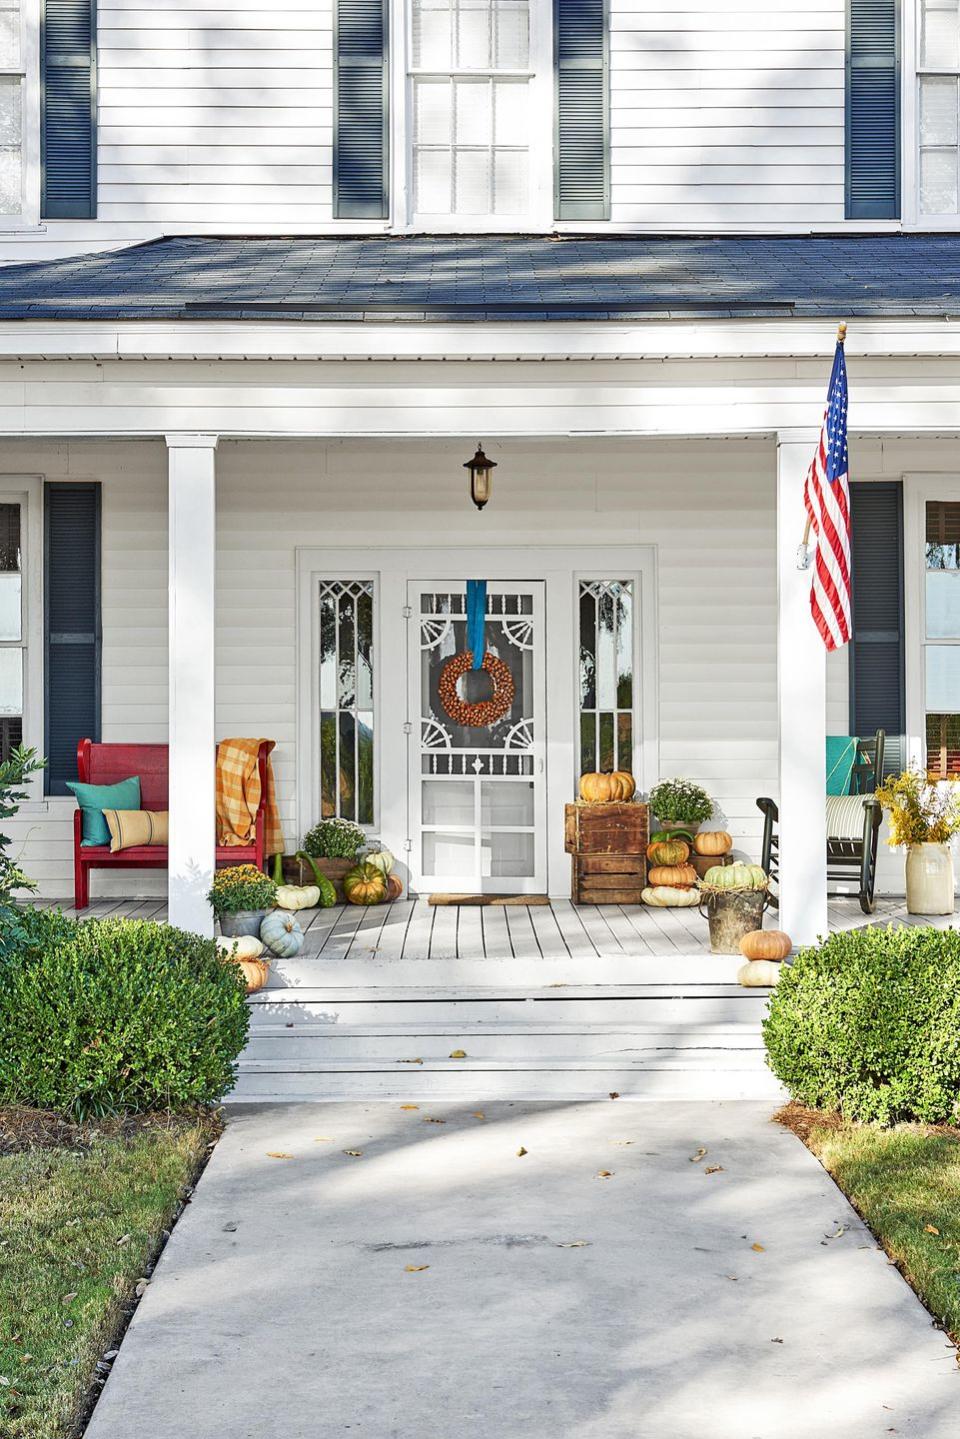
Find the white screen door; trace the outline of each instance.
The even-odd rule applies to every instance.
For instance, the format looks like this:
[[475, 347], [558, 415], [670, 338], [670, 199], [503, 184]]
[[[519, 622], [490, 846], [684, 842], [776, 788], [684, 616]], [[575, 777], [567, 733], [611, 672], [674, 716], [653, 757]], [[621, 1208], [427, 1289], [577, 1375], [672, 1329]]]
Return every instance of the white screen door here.
[[[544, 622], [544, 582], [490, 581], [487, 587], [485, 648], [508, 666], [515, 690], [510, 711], [487, 727], [457, 724], [446, 712], [439, 695], [440, 676], [447, 662], [466, 650], [466, 582], [410, 581], [409, 586], [410, 806], [412, 883], [422, 891], [477, 893], [546, 893], [546, 837]], [[490, 698], [492, 682], [486, 673], [467, 672], [459, 681], [459, 697], [470, 703]]]

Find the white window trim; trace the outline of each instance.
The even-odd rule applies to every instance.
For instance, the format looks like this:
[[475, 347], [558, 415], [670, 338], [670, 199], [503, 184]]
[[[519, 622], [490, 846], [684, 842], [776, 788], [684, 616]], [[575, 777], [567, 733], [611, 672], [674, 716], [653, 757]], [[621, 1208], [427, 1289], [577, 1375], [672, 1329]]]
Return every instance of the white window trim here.
[[925, 506], [928, 499], [960, 503], [960, 474], [918, 474], [903, 476], [904, 498], [904, 586], [906, 735], [906, 762], [911, 767], [923, 767], [926, 762], [926, 722], [924, 649], [926, 633], [924, 548], [925, 542]]
[[[529, 158], [530, 207], [527, 216], [415, 216], [414, 209], [412, 75], [435, 73], [425, 68], [412, 69], [412, 8], [410, 0], [391, 0], [390, 33], [401, 41], [391, 46], [391, 161], [392, 229], [399, 233], [516, 233], [519, 227], [527, 231], [549, 231], [553, 224], [553, 59], [552, 6], [545, 0], [530, 0], [530, 66], [528, 71], [495, 72], [504, 75], [529, 74], [530, 111], [534, 121], [530, 133]], [[488, 72], [477, 71], [478, 78]]]
[[[21, 508], [21, 594], [24, 656], [23, 677], [23, 745], [36, 748], [42, 756], [44, 745], [44, 693], [43, 559], [42, 476], [0, 476], [0, 504], [19, 504]], [[39, 773], [26, 782], [31, 801], [43, 802], [43, 776]]]
[[40, 0], [21, 0], [21, 62], [19, 67], [0, 71], [3, 76], [19, 75], [22, 80], [21, 105], [21, 213], [17, 215], [0, 215], [0, 235], [38, 229], [40, 225], [41, 176], [40, 145]]

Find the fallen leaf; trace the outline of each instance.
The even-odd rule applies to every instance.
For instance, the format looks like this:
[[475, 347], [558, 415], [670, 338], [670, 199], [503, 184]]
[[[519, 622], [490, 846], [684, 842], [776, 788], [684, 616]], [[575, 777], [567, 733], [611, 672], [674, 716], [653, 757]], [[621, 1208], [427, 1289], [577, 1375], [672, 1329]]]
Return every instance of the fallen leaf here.
[[568, 1249], [572, 1249], [589, 1246], [589, 1241], [584, 1240], [580, 1240], [565, 1242], [558, 1242], [557, 1247]]
[[612, 1100], [617, 1100], [620, 1096], [619, 1092], [609, 1092], [609, 1098]]
[[706, 1166], [703, 1172], [707, 1175], [713, 1174], [719, 1172], [725, 1172], [723, 1166], [718, 1164]]
[[363, 1151], [355, 1149], [348, 1149], [343, 1151], [344, 1154], [351, 1157], [362, 1157]]
[[321, 1136], [315, 1138], [313, 1142], [320, 1143], [333, 1142], [333, 1137], [329, 1136]]
[[934, 1235], [939, 1236], [940, 1230], [935, 1226], [929, 1223], [924, 1226], [924, 1232]]
[[458, 1049], [451, 1052], [449, 1056], [450, 1059], [463, 1059], [467, 1057], [466, 1051]]
[[447, 1122], [444, 1118], [428, 1117], [424, 1117], [423, 1122], [434, 1124], [444, 1124]]
[[237, 1231], [238, 1225], [236, 1221], [230, 1221], [222, 1226], [222, 1231], [225, 1232], [232, 1233]]
[[619, 1139], [611, 1141], [612, 1144], [617, 1147], [624, 1147], [632, 1145], [635, 1142], [631, 1139]]
[[691, 1162], [696, 1163], [703, 1159], [707, 1153], [707, 1149], [704, 1147], [700, 1147], [694, 1154], [689, 1157]]
[[751, 1248], [754, 1252], [761, 1253], [766, 1252], [764, 1247], [758, 1243], [751, 1244]]
[[290, 1159], [294, 1156], [285, 1152], [275, 1151], [277, 1152], [267, 1152], [267, 1157], [275, 1159]]
[[485, 1120], [486, 1117], [484, 1112], [478, 1111], [472, 1113], [472, 1117], [478, 1120]]
[[596, 1176], [598, 1178], [604, 1179], [612, 1176], [612, 1172], [605, 1169], [601, 1169]]
[[398, 1062], [406, 1064], [412, 1064], [423, 1065], [423, 1059], [419, 1057], [418, 1058], [404, 1059], [399, 1060]]
[[824, 1234], [824, 1240], [833, 1240], [843, 1236], [847, 1231], [847, 1227], [844, 1225], [839, 1225], [833, 1233]]
[[407, 1265], [405, 1268], [405, 1272], [410, 1273], [418, 1273], [429, 1269], [430, 1265]]
[[71, 1303], [77, 1296], [77, 1292], [70, 1292], [62, 1297], [61, 1303], [65, 1305]]
[[738, 1276], [730, 1275], [726, 1275], [725, 1277], [732, 1282], [738, 1282]]
[[521, 1157], [525, 1156], [528, 1152], [526, 1148], [522, 1146], [517, 1150], [517, 1157]]
[[784, 1342], [782, 1338], [776, 1337], [770, 1340], [770, 1342], [782, 1345]]
[[419, 1109], [419, 1106], [415, 1104], [405, 1104], [400, 1106], [401, 1110], [408, 1111], [415, 1111]]
[[128, 1233], [121, 1236], [116, 1242], [118, 1246], [122, 1246], [126, 1244], [130, 1241], [131, 1235]]

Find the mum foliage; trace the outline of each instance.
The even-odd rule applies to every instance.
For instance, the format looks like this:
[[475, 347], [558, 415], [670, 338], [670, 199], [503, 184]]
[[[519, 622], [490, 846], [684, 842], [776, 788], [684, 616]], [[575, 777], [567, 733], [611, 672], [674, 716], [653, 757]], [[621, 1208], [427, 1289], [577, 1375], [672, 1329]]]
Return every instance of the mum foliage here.
[[713, 814], [713, 802], [704, 788], [689, 779], [677, 778], [662, 781], [654, 787], [649, 796], [650, 809], [662, 821], [676, 821], [689, 824], [701, 824]]

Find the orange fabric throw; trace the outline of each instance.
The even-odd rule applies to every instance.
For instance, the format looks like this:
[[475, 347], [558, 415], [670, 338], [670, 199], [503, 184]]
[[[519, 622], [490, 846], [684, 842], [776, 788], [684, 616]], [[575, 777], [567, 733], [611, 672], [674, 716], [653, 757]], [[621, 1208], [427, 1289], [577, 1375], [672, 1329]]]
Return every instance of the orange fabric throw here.
[[250, 845], [254, 840], [256, 816], [261, 796], [258, 756], [260, 745], [267, 745], [265, 811], [265, 851], [267, 855], [283, 853], [284, 842], [276, 800], [275, 785], [270, 753], [275, 747], [275, 741], [249, 738], [231, 738], [219, 742], [217, 750], [216, 779], [217, 843], [228, 848]]

